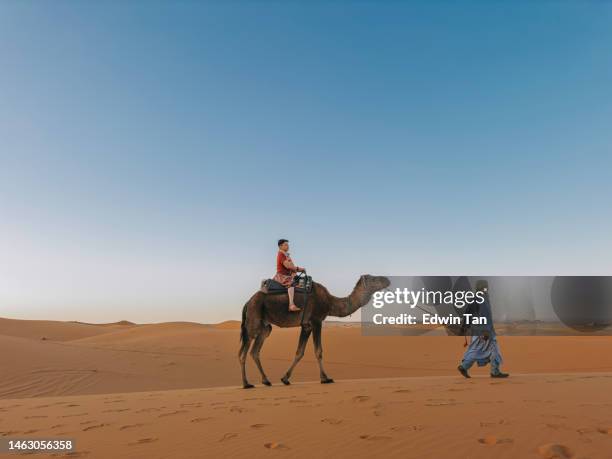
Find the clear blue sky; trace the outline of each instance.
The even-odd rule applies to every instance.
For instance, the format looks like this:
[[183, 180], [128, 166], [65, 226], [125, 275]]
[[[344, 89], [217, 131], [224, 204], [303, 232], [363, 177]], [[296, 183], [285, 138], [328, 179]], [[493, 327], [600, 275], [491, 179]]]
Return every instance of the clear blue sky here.
[[9, 0], [0, 5], [0, 316], [95, 321], [133, 320], [138, 321], [187, 320], [210, 322], [239, 317], [241, 307], [263, 278], [273, 275], [277, 237], [290, 238], [294, 259], [337, 294], [346, 294], [361, 273], [400, 275], [433, 274], [611, 274], [612, 235], [612, 4], [605, 2], [301, 2], [39, 2]]

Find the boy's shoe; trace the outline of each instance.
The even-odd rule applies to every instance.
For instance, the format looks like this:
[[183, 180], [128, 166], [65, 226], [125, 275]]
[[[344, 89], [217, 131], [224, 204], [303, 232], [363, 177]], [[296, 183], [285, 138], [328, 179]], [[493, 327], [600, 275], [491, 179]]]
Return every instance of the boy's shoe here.
[[508, 373], [498, 372], [500, 373], [490, 374], [491, 378], [505, 378], [509, 377], [509, 375]]
[[471, 378], [467, 370], [460, 365], [457, 368], [460, 373], [466, 378]]

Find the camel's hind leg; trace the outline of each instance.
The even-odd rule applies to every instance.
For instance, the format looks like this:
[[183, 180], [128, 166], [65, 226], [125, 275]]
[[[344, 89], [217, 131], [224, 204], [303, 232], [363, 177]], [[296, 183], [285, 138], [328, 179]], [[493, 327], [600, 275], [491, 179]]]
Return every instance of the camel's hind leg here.
[[322, 384], [334, 383], [333, 379], [329, 378], [326, 374], [324, 370], [322, 360], [323, 356], [322, 343], [322, 322], [313, 322], [313, 342], [314, 346], [315, 356], [318, 362], [320, 370], [320, 379]]
[[248, 351], [251, 344], [252, 338], [247, 338], [242, 340], [241, 346], [239, 352], [239, 359], [241, 367], [243, 386], [243, 388], [247, 389], [255, 387], [255, 386], [249, 383], [247, 379], [246, 372], [246, 360]]
[[268, 379], [263, 369], [260, 359], [260, 353], [263, 346], [265, 340], [270, 334], [272, 328], [270, 324], [266, 324], [264, 328], [260, 334], [256, 338], [251, 351], [251, 355], [257, 366], [261, 374], [262, 380], [262, 384], [269, 386], [273, 385]]
[[303, 324], [301, 331], [298, 346], [294, 360], [291, 366], [287, 371], [285, 375], [280, 380], [286, 385], [290, 385], [289, 379], [291, 375], [293, 370], [297, 364], [301, 359], [303, 357], [306, 345], [311, 333], [312, 328], [310, 324]]
[[254, 338], [257, 339], [261, 334], [266, 332], [265, 328], [261, 320], [261, 307], [263, 299], [261, 292], [256, 292], [244, 306], [242, 312], [241, 330], [240, 337], [241, 346], [239, 352], [239, 359], [241, 367], [243, 386], [246, 389], [255, 387], [248, 382], [246, 374], [246, 360], [248, 351]]

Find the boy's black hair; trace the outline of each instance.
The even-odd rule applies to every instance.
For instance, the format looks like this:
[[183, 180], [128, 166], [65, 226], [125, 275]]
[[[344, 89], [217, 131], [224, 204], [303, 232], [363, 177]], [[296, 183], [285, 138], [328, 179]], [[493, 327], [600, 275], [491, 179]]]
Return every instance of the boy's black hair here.
[[278, 245], [279, 247], [286, 242], [290, 242], [286, 239], [279, 239], [278, 241]]

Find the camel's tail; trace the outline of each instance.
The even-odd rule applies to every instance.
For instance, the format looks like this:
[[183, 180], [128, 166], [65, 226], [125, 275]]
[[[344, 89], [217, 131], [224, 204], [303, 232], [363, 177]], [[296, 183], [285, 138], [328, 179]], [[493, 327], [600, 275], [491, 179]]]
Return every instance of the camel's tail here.
[[246, 325], [246, 323], [247, 305], [245, 304], [242, 311], [241, 331], [240, 338], [241, 344], [244, 345], [248, 342], [248, 333]]

